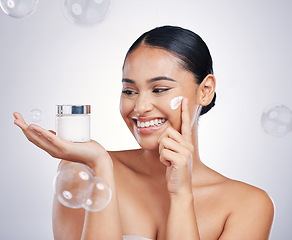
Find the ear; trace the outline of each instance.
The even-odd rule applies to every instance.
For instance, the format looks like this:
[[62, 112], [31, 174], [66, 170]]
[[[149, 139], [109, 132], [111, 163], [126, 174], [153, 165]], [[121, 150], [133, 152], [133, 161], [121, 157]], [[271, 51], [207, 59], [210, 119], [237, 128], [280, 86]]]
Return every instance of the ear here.
[[207, 106], [212, 100], [214, 96], [215, 92], [216, 82], [214, 75], [210, 74], [208, 74], [201, 83], [198, 88], [197, 93], [198, 99], [198, 103], [203, 106]]

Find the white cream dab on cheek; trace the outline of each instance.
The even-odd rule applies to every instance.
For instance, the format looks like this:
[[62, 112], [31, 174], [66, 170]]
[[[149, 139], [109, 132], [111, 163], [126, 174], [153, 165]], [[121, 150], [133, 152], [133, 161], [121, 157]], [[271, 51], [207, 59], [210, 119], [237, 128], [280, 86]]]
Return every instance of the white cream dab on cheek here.
[[170, 105], [171, 109], [175, 110], [176, 109], [179, 107], [182, 101], [183, 97], [181, 96], [177, 97], [176, 97], [171, 100]]

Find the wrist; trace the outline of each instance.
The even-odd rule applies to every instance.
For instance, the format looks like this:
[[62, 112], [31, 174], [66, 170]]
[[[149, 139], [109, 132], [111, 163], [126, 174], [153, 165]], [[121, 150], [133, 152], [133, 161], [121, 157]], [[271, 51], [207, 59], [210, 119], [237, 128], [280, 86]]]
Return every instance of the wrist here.
[[104, 175], [105, 174], [112, 173], [113, 171], [113, 163], [111, 158], [107, 152], [106, 153], [101, 155], [97, 158], [93, 159], [90, 163], [90, 167], [94, 172], [96, 176]]
[[184, 192], [183, 192], [172, 194], [170, 194], [170, 200], [171, 204], [180, 204], [184, 203], [185, 204], [192, 203], [193, 205], [193, 201], [194, 201], [192, 192], [188, 191]]
[[166, 239], [170, 240], [183, 239], [200, 239], [197, 224], [193, 195], [189, 193], [177, 195], [172, 196], [170, 203], [169, 213], [168, 217], [166, 235]]

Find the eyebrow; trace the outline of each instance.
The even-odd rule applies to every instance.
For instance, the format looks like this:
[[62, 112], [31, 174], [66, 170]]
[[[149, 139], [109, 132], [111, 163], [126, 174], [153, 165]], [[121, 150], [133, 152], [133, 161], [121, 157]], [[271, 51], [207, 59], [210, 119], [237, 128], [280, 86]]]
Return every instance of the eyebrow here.
[[[149, 83], [155, 82], [157, 81], [166, 80], [174, 82], [175, 82], [177, 81], [173, 79], [165, 76], [160, 76], [152, 78], [146, 81]], [[127, 78], [123, 78], [122, 81], [123, 82], [125, 82], [135, 84], [135, 81]]]

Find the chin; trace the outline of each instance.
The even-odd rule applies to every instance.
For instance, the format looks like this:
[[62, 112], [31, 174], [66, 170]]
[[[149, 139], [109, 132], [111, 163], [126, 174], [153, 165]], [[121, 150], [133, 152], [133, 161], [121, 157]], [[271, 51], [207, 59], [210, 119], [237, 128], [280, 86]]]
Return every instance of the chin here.
[[158, 145], [154, 146], [152, 146], [146, 145], [148, 146], [142, 145], [140, 143], [140, 145], [143, 150], [152, 151], [158, 151], [159, 149]]
[[158, 140], [154, 141], [149, 139], [149, 141], [145, 140], [139, 141], [136, 139], [138, 143], [141, 147], [143, 150], [152, 151], [158, 151], [159, 149], [159, 147]]
[[149, 135], [140, 134], [137, 132], [137, 128], [135, 128], [131, 131], [133, 135], [137, 142], [143, 150], [154, 151], [158, 151], [159, 149], [158, 138], [159, 140], [160, 134], [147, 134]]

